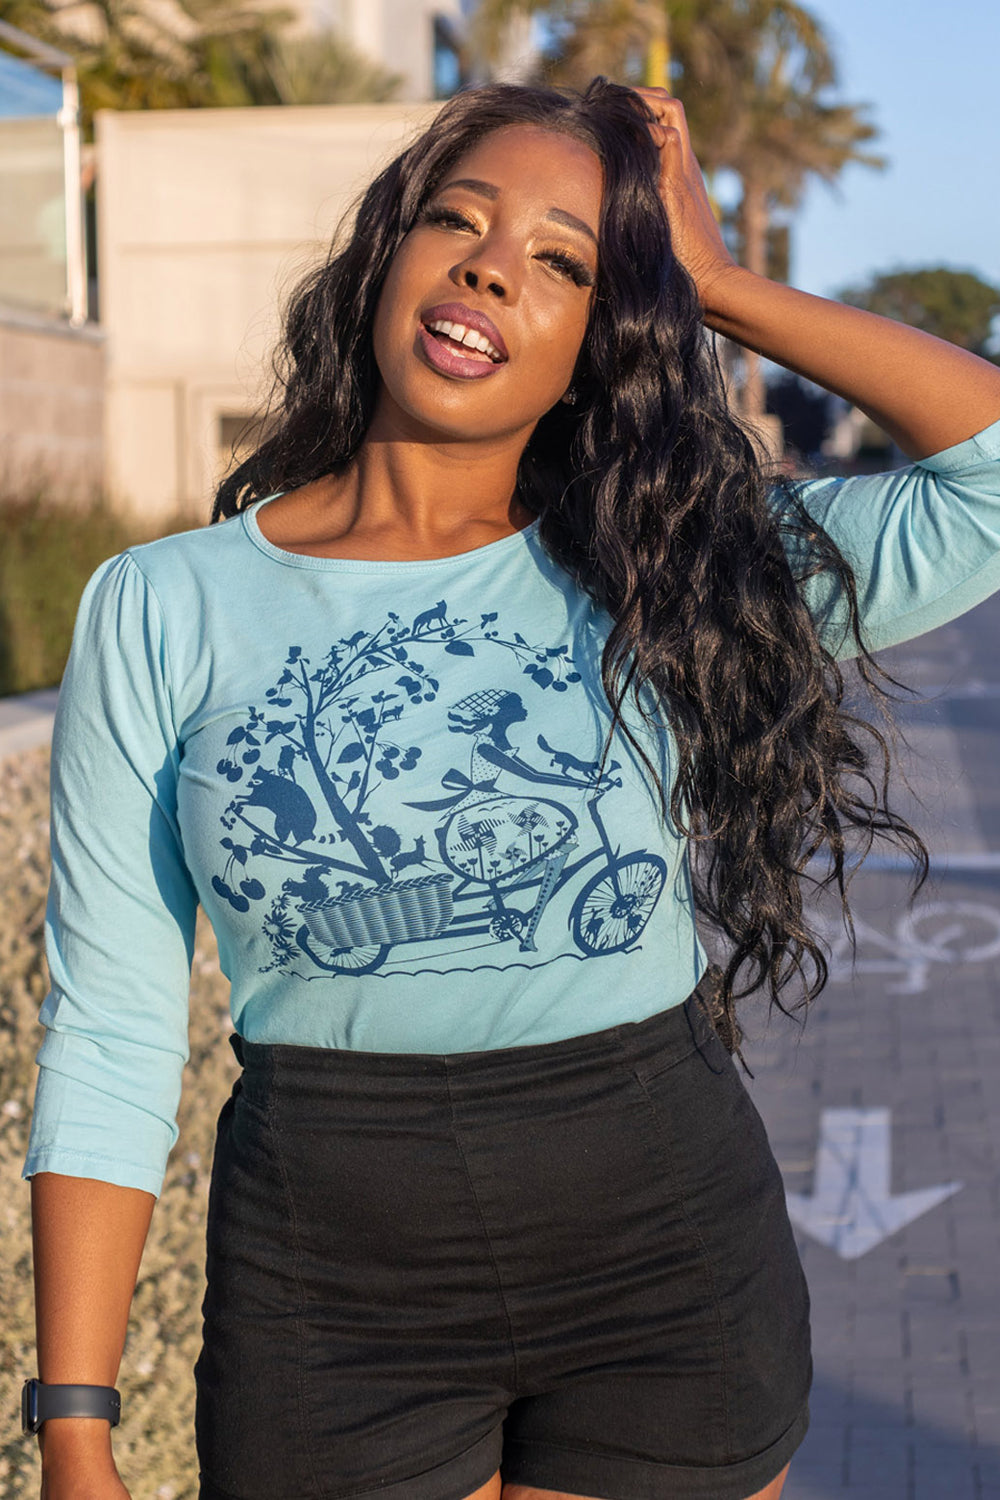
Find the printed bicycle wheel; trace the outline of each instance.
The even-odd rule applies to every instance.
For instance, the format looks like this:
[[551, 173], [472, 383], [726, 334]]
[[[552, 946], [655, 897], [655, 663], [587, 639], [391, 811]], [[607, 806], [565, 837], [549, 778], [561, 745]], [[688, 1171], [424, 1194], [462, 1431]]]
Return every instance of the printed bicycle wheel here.
[[322, 970], [333, 973], [360, 974], [373, 971], [378, 968], [389, 951], [389, 944], [376, 944], [340, 949], [326, 948], [327, 958], [322, 957], [318, 950], [321, 945], [313, 938], [307, 925], [303, 925], [297, 932], [295, 941], [302, 952]]
[[657, 856], [646, 854], [631, 854], [599, 873], [584, 887], [573, 906], [570, 918], [574, 939], [582, 951], [594, 954], [621, 951], [636, 941], [646, 926], [661, 894], [666, 878], [666, 863]]

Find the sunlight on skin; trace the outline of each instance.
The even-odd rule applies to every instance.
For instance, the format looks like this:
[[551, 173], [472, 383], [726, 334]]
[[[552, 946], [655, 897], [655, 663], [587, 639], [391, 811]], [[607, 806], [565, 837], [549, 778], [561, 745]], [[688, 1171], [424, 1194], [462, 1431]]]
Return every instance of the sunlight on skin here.
[[[496, 1474], [487, 1484], [468, 1496], [466, 1500], [592, 1500], [588, 1497], [518, 1485], [501, 1486], [500, 1474]], [[790, 1466], [786, 1466], [779, 1476], [767, 1487], [748, 1497], [747, 1500], [779, 1500]]]

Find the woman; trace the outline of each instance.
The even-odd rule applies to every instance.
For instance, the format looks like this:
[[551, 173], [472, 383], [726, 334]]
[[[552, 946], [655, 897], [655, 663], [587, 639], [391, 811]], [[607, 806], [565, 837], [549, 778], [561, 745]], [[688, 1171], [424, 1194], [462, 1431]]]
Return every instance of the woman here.
[[[842, 895], [846, 838], [886, 833], [922, 857], [920, 840], [884, 803], [882, 741], [844, 711], [838, 661], [931, 629], [1000, 586], [1000, 370], [916, 331], [756, 278], [733, 264], [719, 236], [676, 99], [596, 81], [583, 97], [497, 86], [457, 97], [366, 193], [353, 234], [297, 295], [288, 318], [286, 380], [276, 430], [219, 490], [216, 527], [139, 548], [100, 569], [83, 603], [55, 739], [50, 999], [31, 1146], [41, 1393], [55, 1383], [113, 1386], [144, 1238], [174, 1131], [195, 903], [204, 902], [218, 934], [244, 1071], [221, 1115], [212, 1185], [197, 1422], [203, 1500], [389, 1495], [396, 1499], [776, 1500], [808, 1419], [808, 1303], [772, 1154], [729, 1055], [735, 995], [822, 987], [823, 957], [801, 908], [804, 864], [823, 854]], [[837, 391], [870, 412], [917, 462], [895, 475], [771, 491], [750, 443], [729, 413], [703, 324]], [[52, 1416], [41, 1430], [47, 1500], [121, 1497], [105, 1418]], [[694, 929], [697, 907], [728, 939], [728, 965], [715, 983]]]

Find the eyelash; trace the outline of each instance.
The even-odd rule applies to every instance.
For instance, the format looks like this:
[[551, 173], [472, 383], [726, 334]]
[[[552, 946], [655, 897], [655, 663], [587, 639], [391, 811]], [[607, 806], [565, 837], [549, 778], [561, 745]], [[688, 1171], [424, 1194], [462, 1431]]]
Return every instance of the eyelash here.
[[[543, 251], [539, 258], [547, 261], [569, 277], [577, 286], [590, 287], [594, 285], [595, 278], [590, 268], [583, 260], [564, 250]], [[458, 210], [430, 205], [421, 212], [418, 222], [475, 230], [476, 224]]]

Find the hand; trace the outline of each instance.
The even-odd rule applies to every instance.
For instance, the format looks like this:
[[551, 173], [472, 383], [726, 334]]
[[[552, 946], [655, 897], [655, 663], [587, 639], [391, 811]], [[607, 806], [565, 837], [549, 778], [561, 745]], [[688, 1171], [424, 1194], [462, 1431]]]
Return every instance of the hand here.
[[660, 157], [659, 192], [668, 216], [674, 253], [694, 281], [703, 309], [710, 310], [712, 289], [720, 278], [738, 268], [724, 242], [708, 196], [701, 170], [692, 149], [683, 104], [664, 89], [643, 87], [635, 90], [657, 119], [648, 126]]

